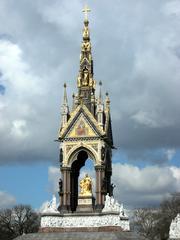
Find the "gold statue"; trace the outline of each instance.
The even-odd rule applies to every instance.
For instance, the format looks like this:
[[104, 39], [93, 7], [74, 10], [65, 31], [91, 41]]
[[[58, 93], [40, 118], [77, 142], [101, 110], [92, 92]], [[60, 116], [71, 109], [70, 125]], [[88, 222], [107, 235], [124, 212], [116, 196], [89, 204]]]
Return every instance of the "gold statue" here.
[[89, 175], [87, 173], [84, 178], [80, 181], [80, 186], [81, 190], [80, 191], [80, 196], [92, 196], [92, 181], [91, 177], [87, 176]]
[[94, 78], [90, 77], [89, 82], [89, 86], [92, 87], [93, 85], [93, 79]]
[[77, 80], [77, 83], [78, 87], [81, 87], [81, 77], [79, 73]]
[[88, 70], [85, 70], [84, 72], [83, 85], [84, 86], [88, 86], [89, 82], [89, 74]]

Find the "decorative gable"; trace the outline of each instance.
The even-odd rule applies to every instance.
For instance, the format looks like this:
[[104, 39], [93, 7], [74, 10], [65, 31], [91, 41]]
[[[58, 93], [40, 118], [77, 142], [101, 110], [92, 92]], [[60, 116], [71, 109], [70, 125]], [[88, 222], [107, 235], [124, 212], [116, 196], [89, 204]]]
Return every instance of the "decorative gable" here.
[[103, 129], [99, 126], [97, 121], [85, 105], [81, 106], [79, 105], [74, 111], [71, 115], [71, 116], [69, 120], [64, 127], [65, 128], [60, 129], [59, 134], [59, 138], [65, 138], [88, 137], [105, 136], [105, 133]]
[[69, 132], [67, 133], [66, 137], [70, 138], [85, 137], [94, 137], [98, 136], [98, 135], [91, 125], [90, 124], [87, 119], [83, 114], [81, 114], [75, 123], [71, 128]]

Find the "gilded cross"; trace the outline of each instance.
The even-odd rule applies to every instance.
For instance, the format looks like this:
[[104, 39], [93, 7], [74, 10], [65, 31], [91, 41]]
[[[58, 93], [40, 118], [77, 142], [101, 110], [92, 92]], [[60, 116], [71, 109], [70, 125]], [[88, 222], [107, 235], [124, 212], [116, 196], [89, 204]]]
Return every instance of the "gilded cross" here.
[[84, 9], [81, 11], [84, 12], [85, 18], [86, 21], [88, 18], [88, 13], [91, 12], [91, 9], [87, 7], [89, 6], [85, 5]]

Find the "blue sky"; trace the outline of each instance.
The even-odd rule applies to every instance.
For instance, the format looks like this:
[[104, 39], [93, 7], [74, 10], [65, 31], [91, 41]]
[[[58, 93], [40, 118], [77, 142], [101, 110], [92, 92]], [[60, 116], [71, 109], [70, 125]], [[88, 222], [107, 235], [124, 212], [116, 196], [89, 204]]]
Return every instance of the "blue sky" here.
[[[114, 152], [113, 159], [113, 180], [116, 184], [116, 197], [127, 206], [142, 206], [157, 205], [172, 192], [180, 191], [180, 110], [179, 106], [180, 98], [179, 94], [180, 84], [180, 47], [179, 43], [180, 35], [179, 23], [180, 19], [180, 4], [179, 0], [148, 1], [116, 0], [114, 5], [109, 0], [98, 1], [92, 0], [90, 4], [92, 11], [89, 17], [90, 21], [90, 29], [94, 64], [95, 80], [103, 82], [102, 91], [104, 96], [107, 90], [110, 96], [114, 138], [114, 143], [117, 148]], [[0, 207], [7, 207], [17, 203], [30, 203], [34, 208], [38, 208], [57, 191], [59, 172], [58, 160], [59, 148], [58, 143], [53, 141], [57, 138], [58, 129], [60, 124], [60, 108], [62, 100], [63, 84], [67, 83], [68, 100], [71, 107], [72, 101], [72, 93], [77, 92], [76, 81], [79, 68], [79, 62], [80, 46], [82, 37], [83, 17], [81, 11], [85, 2], [81, 0], [63, 1], [54, 0], [20, 1], [0, 0], [0, 13], [1, 17], [0, 28], [0, 137]]]

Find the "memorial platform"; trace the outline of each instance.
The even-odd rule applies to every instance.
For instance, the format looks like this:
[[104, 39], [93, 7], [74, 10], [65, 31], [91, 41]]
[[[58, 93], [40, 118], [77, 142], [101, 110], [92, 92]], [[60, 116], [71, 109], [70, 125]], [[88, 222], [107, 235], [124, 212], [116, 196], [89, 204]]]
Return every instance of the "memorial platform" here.
[[85, 232], [87, 233], [81, 232], [66, 232], [64, 233], [37, 233], [24, 235], [16, 238], [15, 240], [145, 240], [145, 238], [141, 237], [137, 234], [133, 232]]
[[128, 231], [130, 230], [129, 221], [128, 217], [124, 216], [120, 216], [119, 213], [113, 212], [107, 212], [105, 213], [77, 213], [69, 214], [51, 213], [42, 214], [41, 219], [41, 225], [40, 232], [54, 232], [79, 231], [102, 231], [100, 230], [107, 231]]

